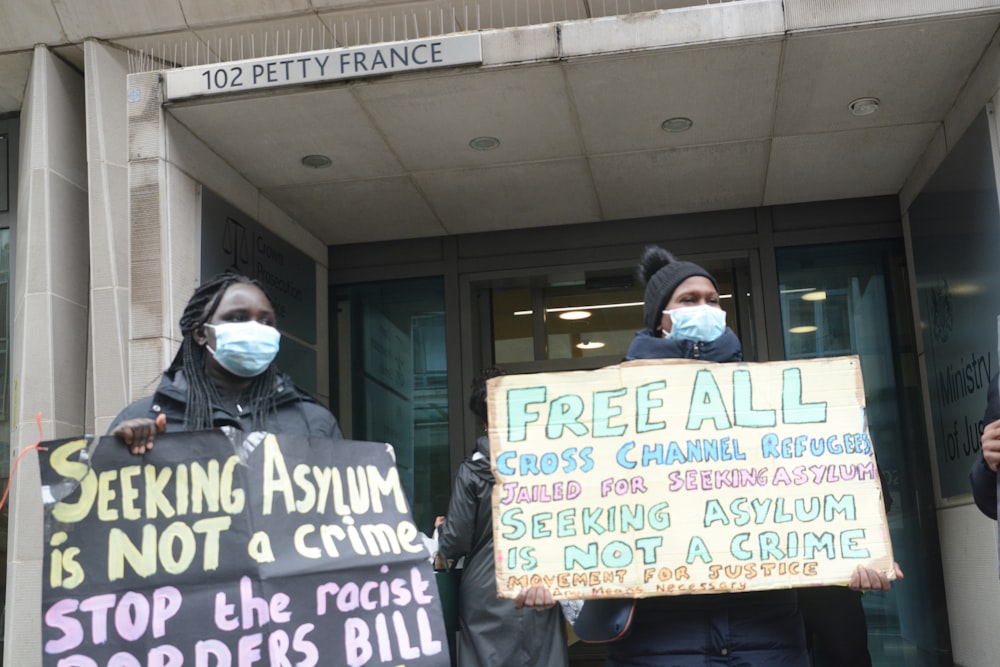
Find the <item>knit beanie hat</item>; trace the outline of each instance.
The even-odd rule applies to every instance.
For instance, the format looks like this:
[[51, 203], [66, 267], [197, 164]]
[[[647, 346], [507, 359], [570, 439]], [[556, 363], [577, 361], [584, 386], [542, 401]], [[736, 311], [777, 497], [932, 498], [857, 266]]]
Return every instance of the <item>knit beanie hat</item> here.
[[660, 247], [651, 245], [646, 247], [640, 260], [637, 275], [640, 284], [645, 284], [645, 290], [643, 314], [646, 327], [655, 332], [659, 324], [663, 310], [678, 286], [689, 277], [700, 276], [707, 278], [719, 289], [714, 277], [703, 268], [691, 262], [677, 260], [671, 253]]

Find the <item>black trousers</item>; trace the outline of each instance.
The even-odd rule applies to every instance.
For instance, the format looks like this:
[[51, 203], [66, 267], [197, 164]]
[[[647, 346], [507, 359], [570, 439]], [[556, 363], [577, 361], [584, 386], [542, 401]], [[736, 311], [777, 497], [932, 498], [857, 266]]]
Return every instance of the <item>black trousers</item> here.
[[799, 606], [805, 622], [807, 642], [815, 667], [871, 667], [872, 662], [867, 645], [867, 627], [860, 592], [841, 586], [798, 588]]

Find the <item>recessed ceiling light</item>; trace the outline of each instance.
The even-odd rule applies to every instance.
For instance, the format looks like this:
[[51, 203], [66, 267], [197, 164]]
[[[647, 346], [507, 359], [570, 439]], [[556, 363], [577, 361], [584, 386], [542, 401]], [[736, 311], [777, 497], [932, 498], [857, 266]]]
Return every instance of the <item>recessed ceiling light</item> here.
[[301, 160], [301, 162], [304, 166], [316, 169], [325, 168], [331, 166], [332, 161], [328, 156], [316, 154], [304, 156]]
[[473, 150], [485, 151], [497, 148], [500, 144], [499, 139], [489, 136], [480, 136], [470, 140], [469, 145]]
[[802, 300], [811, 301], [817, 301], [826, 300], [827, 296], [826, 292], [822, 290], [817, 290], [809, 292], [802, 295]]
[[605, 345], [605, 343], [600, 341], [582, 341], [576, 345], [576, 348], [584, 350], [597, 349], [603, 348]]
[[849, 105], [849, 108], [852, 114], [858, 116], [865, 116], [875, 113], [879, 108], [880, 102], [877, 98], [871, 97], [865, 97], [853, 100]]
[[693, 123], [691, 119], [684, 117], [674, 117], [666, 120], [661, 123], [661, 128], [663, 131], [676, 133], [686, 131], [692, 127]]
[[571, 310], [560, 313], [558, 317], [564, 320], [581, 320], [589, 318], [593, 315], [591, 312], [584, 310]]
[[816, 331], [817, 327], [813, 325], [806, 325], [802, 326], [793, 327], [788, 330], [791, 333], [811, 333]]

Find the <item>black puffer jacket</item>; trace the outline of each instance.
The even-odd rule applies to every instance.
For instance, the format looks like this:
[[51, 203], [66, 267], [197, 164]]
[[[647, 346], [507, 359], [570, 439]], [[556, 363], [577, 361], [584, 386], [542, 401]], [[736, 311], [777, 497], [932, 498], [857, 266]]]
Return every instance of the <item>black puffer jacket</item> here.
[[[741, 593], [644, 598], [637, 601], [630, 633], [624, 639], [608, 644], [608, 665], [618, 666], [683, 667], [806, 667], [809, 663], [806, 651], [803, 621], [799, 611], [795, 589]], [[742, 361], [742, 348], [736, 335], [729, 329], [717, 340], [705, 343], [664, 339], [647, 329], [638, 333], [628, 352], [627, 359], [670, 358], [685, 358], [719, 362]]]
[[[276, 379], [276, 413], [269, 416], [266, 422], [267, 430], [276, 433], [323, 436], [334, 439], [344, 439], [337, 421], [329, 411], [306, 393], [298, 389], [287, 375], [279, 373]], [[188, 385], [182, 369], [169, 369], [163, 374], [160, 384], [153, 395], [134, 402], [120, 413], [108, 429], [109, 434], [123, 421], [135, 418], [155, 418], [162, 413], [167, 415], [167, 432], [183, 431]], [[253, 413], [248, 409], [241, 410], [239, 405], [235, 411], [231, 411], [217, 404], [213, 409], [213, 425], [217, 427], [230, 426], [246, 432], [252, 430]]]

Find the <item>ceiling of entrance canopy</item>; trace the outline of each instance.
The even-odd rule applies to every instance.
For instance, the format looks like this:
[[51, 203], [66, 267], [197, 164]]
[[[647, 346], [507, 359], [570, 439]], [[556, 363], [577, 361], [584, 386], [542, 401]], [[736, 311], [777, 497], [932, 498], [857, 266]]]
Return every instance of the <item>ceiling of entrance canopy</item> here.
[[[171, 104], [168, 114], [326, 244], [338, 244], [456, 234], [898, 193], [967, 85], [989, 85], [969, 78], [983, 58], [992, 59], [991, 81], [996, 81], [998, 57], [987, 49], [1000, 24], [1000, 10], [905, 22], [886, 22], [734, 40], [487, 67], [457, 67]], [[135, 0], [127, 13], [81, 0], [34, 0], [29, 3], [0, 3], [0, 113], [20, 109], [32, 43], [48, 43], [63, 58], [82, 65], [81, 38], [93, 34], [157, 60], [196, 64], [208, 57], [228, 60], [425, 36], [436, 24], [475, 29], [626, 13], [624, 0], [500, 0], [461, 5], [442, 1], [349, 7], [336, 0], [249, 1], [220, 3], [215, 0]], [[854, 115], [848, 105], [858, 98], [877, 98], [879, 108], [869, 115]], [[37, 34], [22, 34], [11, 27], [27, 11]], [[647, 9], [695, 4], [670, 0], [645, 0]], [[306, 166], [304, 156], [328, 156], [329, 166]], [[274, 16], [275, 3], [288, 9], [284, 16]]]

